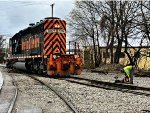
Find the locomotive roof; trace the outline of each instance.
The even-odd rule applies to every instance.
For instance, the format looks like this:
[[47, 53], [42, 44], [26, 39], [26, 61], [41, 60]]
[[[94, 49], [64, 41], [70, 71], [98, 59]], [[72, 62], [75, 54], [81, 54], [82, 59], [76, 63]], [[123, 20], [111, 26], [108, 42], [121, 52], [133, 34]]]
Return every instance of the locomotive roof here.
[[44, 23], [44, 21], [40, 22], [35, 24], [36, 25], [30, 26], [32, 29]]
[[24, 35], [30, 32], [31, 31], [31, 27], [27, 27], [29, 28], [26, 28], [20, 31], [13, 36], [12, 39], [16, 39], [20, 37], [22, 35]]
[[11, 39], [14, 39], [20, 36], [21, 34], [19, 32], [15, 34]]
[[29, 27], [20, 31], [21, 35], [24, 35], [30, 32], [31, 31], [31, 27]]
[[61, 18], [55, 17], [47, 17], [44, 19], [59, 19]]
[[[21, 35], [25, 35], [32, 32], [31, 31], [31, 30], [43, 24], [45, 22], [43, 20], [39, 22], [32, 26], [30, 26], [22, 30], [21, 30], [12, 37], [12, 39], [14, 39], [20, 37]], [[43, 18], [46, 19], [61, 19], [57, 17], [45, 17], [47, 18]]]

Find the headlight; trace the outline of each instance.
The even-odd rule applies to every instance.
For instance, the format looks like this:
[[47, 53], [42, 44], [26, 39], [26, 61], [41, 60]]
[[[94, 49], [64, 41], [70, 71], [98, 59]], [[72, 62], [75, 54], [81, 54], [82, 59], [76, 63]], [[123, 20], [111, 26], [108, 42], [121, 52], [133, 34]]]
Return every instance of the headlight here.
[[56, 59], [58, 57], [55, 55], [53, 55], [53, 58]]
[[74, 55], [75, 59], [78, 58], [78, 55]]

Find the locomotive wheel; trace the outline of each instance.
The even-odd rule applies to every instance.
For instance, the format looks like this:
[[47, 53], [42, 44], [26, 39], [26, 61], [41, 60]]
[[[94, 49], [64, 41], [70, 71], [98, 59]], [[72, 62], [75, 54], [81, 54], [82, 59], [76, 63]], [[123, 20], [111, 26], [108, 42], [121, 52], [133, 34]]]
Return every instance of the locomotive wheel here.
[[39, 69], [38, 72], [39, 75], [43, 74], [43, 70]]

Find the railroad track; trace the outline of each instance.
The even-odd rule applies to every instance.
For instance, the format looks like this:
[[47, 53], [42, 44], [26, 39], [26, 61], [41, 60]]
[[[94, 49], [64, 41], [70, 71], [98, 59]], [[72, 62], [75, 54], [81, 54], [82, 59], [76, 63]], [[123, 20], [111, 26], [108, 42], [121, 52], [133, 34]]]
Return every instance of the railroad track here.
[[[72, 83], [75, 83], [88, 86], [92, 87], [101, 88], [109, 90], [116, 90], [118, 91], [131, 93], [141, 95], [150, 96], [150, 88], [148, 87], [144, 87], [127, 84], [119, 83], [114, 83], [102, 81], [88, 79], [79, 77], [71, 76], [67, 78], [56, 78], [60, 80], [65, 80]], [[147, 91], [145, 92], [139, 92], [141, 91]]]
[[[149, 97], [150, 95], [150, 93], [146, 93], [150, 91], [150, 88], [136, 86], [132, 85], [126, 84], [113, 83], [101, 81], [86, 79], [87, 78], [82, 78], [79, 76], [69, 76], [71, 77], [63, 78], [54, 78], [56, 79], [64, 80], [69, 82], [71, 83], [75, 83], [88, 86], [94, 87], [101, 88], [109, 90], [115, 90], [123, 92], [131, 93], [139, 95], [144, 95]], [[144, 91], [148, 91], [146, 92], [138, 92], [138, 90]], [[28, 75], [26, 72], [25, 75]], [[74, 113], [78, 112], [79, 111], [74, 112], [73, 110]], [[38, 80], [40, 82], [43, 84], [42, 82]], [[46, 86], [49, 85], [48, 83]], [[35, 75], [38, 76], [40, 75]], [[33, 77], [35, 76], [30, 76]], [[52, 79], [53, 79], [53, 78], [49, 78]], [[71, 109], [70, 106], [69, 108]]]
[[[6, 80], [4, 83], [3, 81], [4, 85], [3, 83], [0, 90], [1, 92], [2, 95], [4, 95], [0, 98], [5, 99], [6, 102], [4, 102], [5, 106], [5, 107], [1, 109], [3, 113], [12, 113], [13, 110], [15, 105], [18, 94], [18, 89], [17, 88], [16, 81], [12, 78], [14, 77], [10, 76], [12, 79], [12, 86], [9, 86], [5, 85]], [[2, 75], [1, 71], [0, 74], [1, 75]], [[7, 97], [5, 96], [6, 94], [7, 96]], [[10, 98], [7, 98], [8, 96]], [[9, 92], [8, 90], [9, 88]]]
[[[59, 77], [56, 79], [62, 79], [70, 82], [75, 83], [86, 85], [94, 87], [98, 87], [108, 89], [112, 89], [116, 88], [121, 89], [136, 90], [150, 91], [150, 88], [148, 87], [144, 87], [127, 84], [121, 83], [116, 83], [101, 81], [93, 80], [80, 77], [72, 76], [71, 76], [67, 78], [59, 78]], [[77, 81], [73, 81], [76, 80], [81, 80], [79, 81], [83, 80], [88, 82], [90, 83], [85, 83]], [[70, 79], [74, 79], [75, 80], [70, 80]]]
[[37, 81], [46, 86], [51, 90], [57, 95], [59, 96], [57, 97], [60, 97], [70, 109], [73, 113], [79, 113], [77, 109], [74, 107], [72, 103], [67, 100], [67, 98], [66, 98], [62, 95], [58, 92], [60, 91], [56, 91], [58, 90], [56, 89], [52, 86], [47, 83], [32, 75], [28, 75], [28, 76]]
[[[67, 98], [60, 94], [59, 91], [56, 91], [58, 90], [49, 84], [41, 80], [37, 77], [34, 77], [36, 76], [40, 76], [38, 75], [34, 74], [36, 75], [35, 76], [33, 75], [32, 74], [20, 71], [15, 70], [19, 73], [25, 74], [25, 75], [30, 77], [35, 80], [39, 82], [43, 85], [44, 85], [54, 92], [60, 99], [62, 99], [69, 108], [73, 113], [79, 113], [77, 109], [74, 107], [72, 103], [67, 100]], [[12, 70], [7, 70], [10, 71], [15, 72]], [[45, 75], [45, 77], [46, 77], [46, 76]]]
[[12, 80], [14, 80], [12, 82], [15, 87], [15, 93], [13, 99], [12, 99], [7, 113], [12, 113], [14, 107], [17, 99], [18, 94], [18, 90], [17, 87], [16, 82], [13, 78], [12, 76]]

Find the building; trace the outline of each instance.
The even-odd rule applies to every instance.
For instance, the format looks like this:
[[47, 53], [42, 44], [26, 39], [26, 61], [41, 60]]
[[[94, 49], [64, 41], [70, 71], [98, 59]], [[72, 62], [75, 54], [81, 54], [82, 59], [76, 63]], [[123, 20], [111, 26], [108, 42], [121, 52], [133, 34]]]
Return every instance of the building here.
[[[140, 51], [138, 55], [137, 65], [139, 69], [143, 69], [150, 70], [150, 47], [144, 46], [143, 46]], [[82, 50], [83, 63], [85, 68], [90, 68], [94, 67], [94, 55], [93, 46], [84, 46]], [[111, 60], [110, 49], [108, 49], [108, 53], [106, 55], [106, 47], [100, 47], [100, 51], [101, 59], [102, 63], [110, 64]], [[119, 61], [120, 64], [125, 65], [129, 63], [129, 60], [127, 56], [124, 52], [125, 48], [123, 47], [122, 47], [120, 60]], [[140, 48], [138, 47], [130, 47], [129, 46], [128, 51], [132, 57], [135, 53]], [[113, 47], [113, 54], [115, 54], [116, 48], [117, 47]]]

